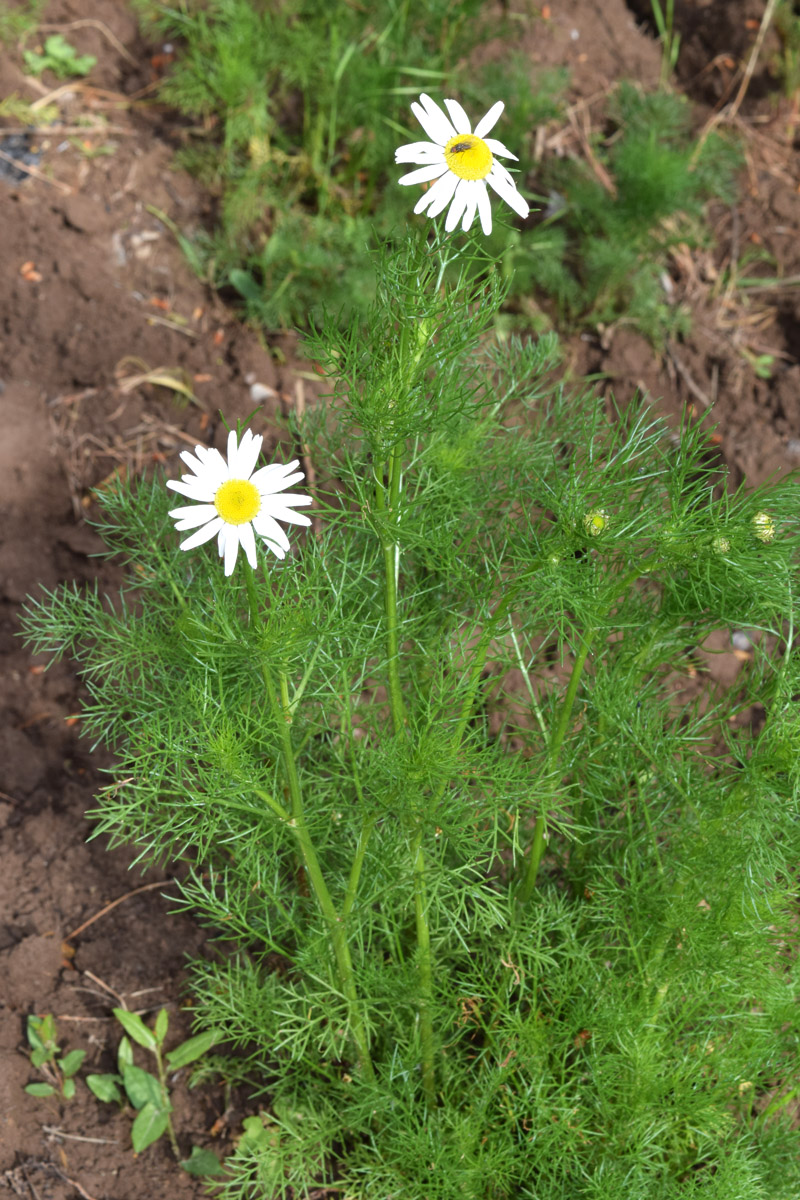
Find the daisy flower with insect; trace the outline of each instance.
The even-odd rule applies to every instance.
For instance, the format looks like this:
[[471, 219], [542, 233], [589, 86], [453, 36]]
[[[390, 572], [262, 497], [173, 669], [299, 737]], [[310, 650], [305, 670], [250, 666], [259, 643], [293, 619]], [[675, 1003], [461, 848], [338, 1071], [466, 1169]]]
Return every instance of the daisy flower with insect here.
[[444, 99], [447, 114], [424, 92], [418, 102], [412, 102], [411, 108], [431, 141], [406, 144], [396, 150], [396, 163], [416, 163], [420, 168], [401, 176], [400, 185], [413, 185], [435, 181], [415, 205], [414, 212], [436, 217], [449, 205], [445, 226], [446, 232], [453, 232], [460, 220], [463, 232], [469, 231], [477, 211], [484, 234], [489, 235], [492, 229], [492, 216], [487, 184], [522, 218], [529, 214], [529, 205], [520, 194], [510, 173], [497, 159], [501, 157], [517, 159], [499, 140], [487, 136], [498, 120], [504, 108], [502, 100], [495, 103], [472, 130], [470, 121], [461, 104], [452, 99]]
[[256, 533], [279, 559], [284, 559], [290, 543], [278, 521], [307, 526], [311, 524], [309, 517], [292, 509], [312, 504], [312, 496], [283, 490], [304, 478], [303, 471], [296, 471], [299, 459], [286, 464], [273, 463], [255, 470], [263, 439], [246, 429], [239, 440], [235, 431], [228, 432], [227, 461], [218, 450], [198, 445], [194, 454], [184, 450], [180, 456], [192, 473], [183, 475], [180, 481], [168, 480], [167, 487], [184, 495], [194, 503], [169, 511], [178, 531], [197, 530], [181, 543], [181, 549], [190, 550], [217, 536], [219, 556], [224, 558], [225, 576], [231, 575], [241, 546], [251, 567], [256, 568]]

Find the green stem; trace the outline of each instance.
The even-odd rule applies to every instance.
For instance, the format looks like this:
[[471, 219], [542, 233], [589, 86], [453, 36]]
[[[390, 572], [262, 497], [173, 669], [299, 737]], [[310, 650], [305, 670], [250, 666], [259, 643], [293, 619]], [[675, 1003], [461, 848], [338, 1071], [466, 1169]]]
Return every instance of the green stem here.
[[[342, 920], [347, 919], [355, 901], [368, 842], [376, 824], [375, 814], [364, 817], [349, 878], [342, 911]], [[343, 693], [346, 707], [347, 737], [354, 784], [360, 807], [364, 812], [364, 798], [356, 756], [353, 733], [349, 682], [343, 669]]]
[[250, 624], [253, 628], [258, 624], [260, 619], [259, 610], [259, 602], [255, 583], [254, 572], [248, 561], [245, 558], [244, 565], [245, 583], [248, 601], [250, 620]]
[[[283, 819], [289, 818], [288, 824], [296, 835], [306, 872], [319, 908], [327, 925], [336, 962], [340, 985], [346, 1002], [350, 1028], [364, 1077], [370, 1080], [375, 1079], [370, 1055], [368, 1034], [361, 1015], [352, 962], [343, 920], [337, 913], [323, 875], [306, 822], [299, 777], [291, 735], [292, 718], [287, 675], [281, 670], [279, 674], [279, 699], [276, 694], [268, 667], [262, 658], [261, 670], [267, 694], [274, 709], [282, 745], [283, 757], [291, 801], [291, 818], [278, 802], [270, 799], [266, 793], [261, 793], [276, 813]], [[252, 624], [259, 620], [258, 599], [252, 568], [245, 562], [245, 579]]]
[[372, 1080], [374, 1076], [367, 1032], [361, 1015], [351, 956], [342, 917], [337, 913], [323, 876], [313, 843], [306, 824], [299, 778], [292, 745], [288, 681], [284, 672], [279, 673], [280, 701], [276, 709], [292, 806], [292, 826], [297, 837], [306, 871], [319, 907], [327, 924], [336, 961], [341, 988], [347, 1004], [349, 1023], [358, 1052], [361, 1068], [365, 1078]]
[[527, 867], [519, 893], [521, 903], [526, 903], [533, 893], [540, 865], [545, 851], [547, 812], [558, 787], [557, 770], [561, 751], [569, 726], [578, 689], [595, 630], [590, 628], [586, 631], [578, 654], [574, 662], [570, 679], [562, 704], [558, 723], [553, 733], [548, 751], [546, 765], [548, 784], [536, 822], [531, 842]]
[[[380, 536], [384, 560], [384, 591], [387, 632], [387, 665], [389, 693], [393, 729], [395, 734], [406, 728], [406, 712], [400, 683], [397, 605], [397, 542], [382, 529]], [[388, 506], [387, 501], [387, 489], [382, 480], [376, 480], [376, 507], [379, 513], [390, 516], [397, 521], [404, 444], [401, 440], [393, 449], [389, 461]]]
[[171, 1106], [165, 1068], [158, 1043], [153, 1048], [156, 1059], [158, 1075], [163, 1105], [166, 1112], [167, 1122], [166, 1132], [176, 1161], [180, 1161], [181, 1156], [171, 1118]]
[[422, 829], [415, 836], [412, 848], [414, 897], [418, 952], [418, 962], [421, 998], [418, 1010], [422, 1048], [422, 1078], [425, 1095], [429, 1104], [434, 1106], [436, 1098], [434, 1055], [434, 1041], [432, 1017], [433, 969], [430, 935], [427, 911], [428, 906], [425, 876], [425, 860], [422, 845]]

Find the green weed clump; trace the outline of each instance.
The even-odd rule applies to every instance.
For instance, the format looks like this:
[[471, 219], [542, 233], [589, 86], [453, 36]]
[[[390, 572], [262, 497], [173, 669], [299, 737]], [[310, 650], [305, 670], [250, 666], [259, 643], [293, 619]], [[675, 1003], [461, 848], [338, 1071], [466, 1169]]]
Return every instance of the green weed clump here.
[[44, 6], [44, 0], [21, 0], [21, 2], [9, 2], [5, 0], [0, 6], [0, 42], [9, 45], [16, 43], [23, 39], [35, 29], [40, 20]]
[[[359, 326], [319, 325], [311, 349], [330, 382], [330, 396], [290, 430], [317, 466], [316, 525], [283, 562], [262, 559], [226, 578], [213, 550], [180, 551], [160, 478], [107, 491], [100, 529], [110, 554], [127, 563], [127, 582], [115, 597], [67, 586], [29, 604], [25, 630], [36, 650], [75, 658], [89, 693], [82, 724], [118, 756], [113, 781], [98, 797], [97, 831], [136, 847], [139, 861], [183, 862], [182, 903], [216, 932], [220, 953], [193, 966], [194, 1012], [212, 1039], [237, 1051], [236, 1071], [261, 1081], [262, 1110], [249, 1117], [220, 1189], [225, 1200], [286, 1200], [328, 1189], [359, 1200], [640, 1200], [793, 1200], [800, 1188], [800, 1139], [794, 1118], [799, 1035], [795, 871], [800, 854], [796, 483], [733, 491], [706, 455], [704, 434], [687, 422], [676, 437], [641, 404], [607, 417], [601, 400], [558, 383], [556, 340], [492, 342], [489, 333], [504, 293], [496, 268], [476, 283], [468, 261], [444, 263], [448, 242], [409, 239], [378, 261], [376, 298]], [[746, 628], [752, 649], [732, 684], [713, 685], [704, 668], [710, 634]]]
[[520, 239], [514, 258], [518, 290], [541, 288], [555, 300], [560, 327], [621, 320], [638, 328], [656, 344], [688, 327], [689, 314], [672, 304], [663, 283], [671, 249], [679, 244], [706, 245], [711, 232], [703, 216], [709, 199], [730, 200], [734, 193], [735, 172], [741, 158], [736, 146], [713, 132], [701, 146], [691, 134], [689, 106], [684, 98], [669, 92], [644, 93], [632, 84], [623, 84], [616, 91], [611, 108], [612, 133], [594, 141], [595, 169], [585, 158], [549, 158], [536, 182], [546, 204], [537, 228]]
[[181, 158], [219, 195], [219, 227], [201, 245], [214, 283], [235, 289], [252, 317], [270, 326], [303, 326], [321, 308], [365, 312], [374, 286], [365, 251], [404, 221], [408, 202], [396, 189], [386, 190], [386, 164], [392, 162], [394, 147], [406, 139], [409, 100], [425, 90], [439, 95], [446, 79], [452, 83], [464, 56], [483, 40], [487, 26], [480, 0], [378, 0], [366, 10], [343, 0], [295, 0], [279, 5], [255, 5], [249, 0], [221, 0], [177, 6], [136, 0], [146, 27], [178, 43], [180, 53], [160, 93], [167, 102], [214, 130], [211, 138], [198, 128]]

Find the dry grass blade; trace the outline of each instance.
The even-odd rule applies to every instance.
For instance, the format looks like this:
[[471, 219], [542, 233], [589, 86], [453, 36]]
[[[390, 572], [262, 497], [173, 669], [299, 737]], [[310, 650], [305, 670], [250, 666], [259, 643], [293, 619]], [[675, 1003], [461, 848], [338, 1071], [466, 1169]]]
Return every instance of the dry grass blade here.
[[[191, 377], [186, 371], [180, 368], [158, 367], [150, 369], [142, 360], [131, 358], [124, 358], [117, 365], [116, 371], [118, 386], [122, 394], [127, 394], [146, 384], [164, 387], [183, 396], [203, 410], [204, 406], [193, 391]], [[133, 365], [144, 368], [137, 373], [128, 375], [121, 374], [124, 367]]]

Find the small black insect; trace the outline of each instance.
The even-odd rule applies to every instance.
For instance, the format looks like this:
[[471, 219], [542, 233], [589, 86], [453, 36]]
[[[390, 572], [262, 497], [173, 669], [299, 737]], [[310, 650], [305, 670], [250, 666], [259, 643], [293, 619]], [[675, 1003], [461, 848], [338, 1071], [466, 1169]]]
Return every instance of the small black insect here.
[[473, 144], [471, 141], [461, 141], [450, 147], [450, 153], [456, 154], [457, 153], [462, 153], [471, 149]]

